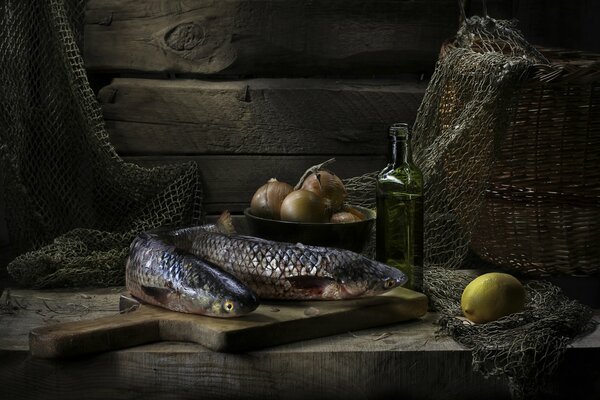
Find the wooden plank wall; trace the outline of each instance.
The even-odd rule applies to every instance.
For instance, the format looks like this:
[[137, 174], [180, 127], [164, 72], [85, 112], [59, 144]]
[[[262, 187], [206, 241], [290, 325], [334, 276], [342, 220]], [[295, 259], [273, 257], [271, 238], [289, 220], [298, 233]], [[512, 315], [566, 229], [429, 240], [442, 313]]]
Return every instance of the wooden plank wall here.
[[[226, 207], [238, 213], [247, 203], [255, 187], [272, 176], [292, 181], [309, 165], [335, 155], [339, 160], [333, 169], [344, 177], [380, 169], [384, 162], [386, 127], [396, 121], [413, 121], [442, 42], [454, 34], [458, 20], [457, 0], [217, 0], [88, 0], [86, 13], [84, 57], [92, 84], [103, 107], [110, 137], [121, 156], [146, 166], [195, 159], [202, 167], [208, 213], [215, 213]], [[501, 18], [519, 17], [526, 37], [543, 44], [598, 50], [598, 29], [592, 18], [598, 14], [598, 2], [547, 0], [487, 0], [489, 15]], [[467, 1], [468, 14], [481, 12], [480, 1]], [[6, 230], [0, 222], [0, 246], [6, 244]]]
[[102, 105], [110, 137], [118, 152], [129, 160], [145, 165], [194, 160], [200, 164], [206, 193], [205, 203], [207, 212], [216, 213], [226, 208], [234, 212], [241, 212], [258, 186], [272, 177], [294, 183], [307, 167], [335, 156], [338, 160], [332, 169], [344, 178], [381, 169], [385, 164], [387, 126], [395, 122], [413, 122], [426, 86], [423, 76], [431, 73], [441, 43], [455, 32], [458, 14], [455, 0], [376, 1], [236, 0], [219, 2], [200, 0], [183, 2], [163, 1], [126, 1], [89, 0], [86, 16], [84, 58], [88, 69], [97, 78], [116, 73], [117, 78], [98, 89], [98, 99]]
[[387, 126], [394, 121], [413, 121], [425, 87], [425, 83], [398, 81], [337, 81], [329, 79], [263, 79], [218, 81], [178, 79], [160, 80], [122, 78], [101, 89], [98, 96], [103, 107], [111, 139], [120, 154], [144, 165], [193, 159], [200, 164], [206, 191], [206, 207], [208, 212], [220, 212], [223, 208], [238, 212], [247, 206], [252, 195], [259, 185], [273, 177], [293, 183], [307, 167], [334, 156], [338, 159], [334, 169], [342, 176], [355, 176], [381, 168], [385, 163]]
[[85, 46], [84, 57], [89, 68], [96, 70], [124, 70], [160, 72], [239, 75], [310, 76], [317, 74], [342, 74], [353, 75], [378, 74], [393, 74], [431, 70], [436, 58], [441, 41], [455, 33], [457, 14], [456, 0], [415, 0], [411, 1], [365, 0], [231, 0], [223, 1], [203, 0], [185, 1], [151, 0], [124, 1], [90, 0], [86, 15]]

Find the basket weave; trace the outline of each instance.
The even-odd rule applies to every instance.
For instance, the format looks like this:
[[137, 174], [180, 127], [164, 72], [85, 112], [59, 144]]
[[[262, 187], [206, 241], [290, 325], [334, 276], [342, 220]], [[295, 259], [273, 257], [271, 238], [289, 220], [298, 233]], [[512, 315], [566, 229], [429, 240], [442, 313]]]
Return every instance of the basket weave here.
[[534, 275], [548, 274], [595, 275], [600, 271], [600, 55], [545, 49], [539, 49], [551, 61], [551, 65], [536, 65], [524, 86], [518, 90], [508, 131], [500, 147], [479, 221], [471, 240], [471, 248], [482, 258], [497, 265], [523, 273]]

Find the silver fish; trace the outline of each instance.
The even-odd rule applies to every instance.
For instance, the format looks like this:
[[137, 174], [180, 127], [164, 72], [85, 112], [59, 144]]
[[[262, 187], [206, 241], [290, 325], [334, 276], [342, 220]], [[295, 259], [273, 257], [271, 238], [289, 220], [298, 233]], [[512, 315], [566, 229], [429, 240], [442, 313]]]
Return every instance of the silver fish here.
[[179, 247], [226, 270], [246, 284], [261, 298], [268, 299], [324, 300], [329, 299], [344, 299], [376, 295], [405, 284], [407, 276], [397, 269], [347, 250], [278, 242], [234, 234], [229, 213], [224, 214], [220, 218], [219, 227], [212, 225], [177, 229], [168, 233], [174, 242]]
[[126, 286], [132, 295], [148, 303], [176, 311], [220, 317], [233, 317], [246, 314], [256, 309], [259, 303], [255, 294], [245, 285], [232, 275], [213, 265], [179, 249], [166, 241], [166, 236], [159, 233], [142, 233], [135, 238], [130, 247], [130, 252], [126, 265]]

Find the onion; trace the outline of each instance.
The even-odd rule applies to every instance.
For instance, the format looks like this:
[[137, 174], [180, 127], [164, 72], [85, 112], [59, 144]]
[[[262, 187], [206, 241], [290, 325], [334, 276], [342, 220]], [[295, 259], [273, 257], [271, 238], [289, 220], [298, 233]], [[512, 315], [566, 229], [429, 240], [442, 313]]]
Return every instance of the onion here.
[[316, 194], [322, 198], [328, 212], [335, 213], [341, 209], [347, 194], [347, 193], [341, 179], [331, 172], [325, 170], [321, 170], [309, 175], [304, 181], [302, 185], [302, 189], [308, 190]]
[[251, 213], [258, 217], [273, 219], [280, 219], [280, 212], [282, 203], [288, 194], [293, 191], [292, 186], [284, 182], [277, 181], [277, 179], [272, 178], [265, 184], [256, 191], [251, 201]]
[[300, 189], [292, 192], [285, 198], [281, 206], [281, 219], [286, 221], [301, 222], [327, 222], [328, 218], [325, 206], [321, 198], [311, 191]]
[[346, 197], [347, 193], [341, 180], [333, 173], [324, 168], [335, 161], [334, 157], [322, 163], [309, 167], [304, 173], [296, 185], [294, 189], [304, 189], [313, 192], [322, 198], [326, 207], [326, 211], [330, 215], [340, 210]]
[[355, 208], [349, 205], [344, 205], [342, 209], [343, 209], [343, 211], [353, 214], [357, 219], [358, 220], [365, 220], [366, 218], [364, 214], [362, 212]]
[[361, 221], [361, 219], [352, 213], [350, 212], [343, 211], [335, 213], [331, 216], [330, 222], [335, 223], [349, 223], [354, 222]]

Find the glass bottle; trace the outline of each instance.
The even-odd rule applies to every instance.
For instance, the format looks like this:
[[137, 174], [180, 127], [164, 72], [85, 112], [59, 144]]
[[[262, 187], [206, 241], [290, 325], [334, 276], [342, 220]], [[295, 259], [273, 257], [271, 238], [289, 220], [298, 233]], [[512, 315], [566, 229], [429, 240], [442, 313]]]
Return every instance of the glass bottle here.
[[389, 164], [378, 174], [376, 189], [377, 210], [376, 229], [376, 256], [377, 260], [399, 269], [409, 277], [405, 287], [419, 291], [423, 291], [423, 231], [424, 219], [423, 196], [423, 177], [421, 172], [412, 160], [410, 141], [410, 133], [407, 123], [398, 123], [391, 126], [389, 133]]

